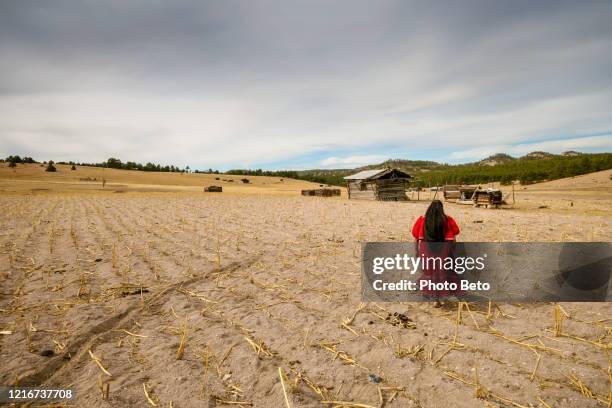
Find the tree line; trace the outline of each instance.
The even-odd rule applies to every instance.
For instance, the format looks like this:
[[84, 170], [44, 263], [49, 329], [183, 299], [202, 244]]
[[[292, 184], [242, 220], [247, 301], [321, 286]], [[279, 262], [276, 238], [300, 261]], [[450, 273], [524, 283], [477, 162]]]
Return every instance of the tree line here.
[[[83, 166], [109, 168], [128, 170], [135, 170], [157, 172], [180, 172], [178, 173], [190, 172], [190, 167], [185, 165], [184, 169], [174, 165], [162, 165], [149, 162], [143, 164], [132, 161], [123, 162], [119, 159], [115, 158], [110, 158], [105, 161], [98, 163], [92, 163], [68, 161], [60, 161], [55, 164], [59, 164], [77, 166]], [[9, 167], [14, 167], [18, 164], [25, 163], [39, 163], [39, 162], [30, 157], [21, 157], [17, 155], [11, 155], [2, 161], [9, 163]], [[219, 174], [219, 171], [210, 169], [206, 172]], [[194, 173], [199, 173], [203, 171], [195, 170]], [[48, 162], [53, 164], [53, 160]], [[44, 163], [47, 164], [46, 160]]]
[[285, 178], [289, 178], [313, 182], [321, 184], [340, 185], [344, 185], [344, 181], [342, 178], [344, 174], [335, 174], [323, 172], [319, 172], [315, 170], [298, 171], [290, 170], [267, 170], [257, 169], [253, 170], [247, 169], [232, 169], [225, 172], [226, 174], [252, 176], [265, 176]]
[[[571, 156], [523, 157], [519, 159], [509, 158], [495, 165], [476, 163], [454, 165], [431, 162], [407, 161], [398, 160], [385, 162], [386, 166], [393, 163], [400, 169], [406, 171], [414, 177], [413, 185], [421, 187], [436, 186], [447, 184], [484, 184], [492, 182], [500, 182], [506, 186], [517, 180], [522, 184], [526, 184], [575, 176], [597, 171], [612, 169], [612, 153], [598, 153], [596, 154], [582, 154]], [[232, 169], [223, 173], [228, 174], [250, 176], [266, 176], [297, 179], [323, 184], [342, 186], [345, 184], [343, 177], [360, 170], [356, 169], [328, 170], [273, 170], [251, 169]], [[156, 172], [191, 172], [189, 165], [182, 168], [172, 165], [162, 165], [149, 162], [143, 164], [132, 161], [123, 162], [116, 158], [110, 158], [104, 162], [98, 163], [58, 162], [60, 164], [98, 167]], [[23, 157], [12, 155], [3, 160], [13, 168], [19, 163], [39, 163], [31, 157]], [[205, 170], [193, 170], [194, 173], [220, 174], [220, 171], [211, 169]], [[375, 168], [378, 166], [368, 166], [368, 168]], [[420, 165], [424, 167], [419, 171]]]
[[439, 169], [416, 174], [416, 185], [421, 186], [440, 186], [446, 184], [483, 184], [493, 182], [499, 182], [503, 185], [508, 185], [517, 180], [522, 184], [530, 184], [544, 181], [576, 176], [593, 172], [612, 169], [612, 153], [602, 153], [600, 154], [583, 154], [576, 156], [557, 156], [542, 158], [523, 158], [509, 161], [492, 166], [474, 163], [461, 165], [444, 165]]
[[177, 172], [182, 173], [191, 171], [188, 165], [184, 169], [174, 165], [162, 165], [149, 162], [142, 164], [137, 162], [131, 161], [122, 162], [120, 159], [112, 157], [101, 163], [90, 163], [58, 162], [58, 164], [64, 164], [97, 167], [109, 168], [127, 170], [135, 170], [151, 172]]
[[[406, 171], [414, 177], [412, 185], [417, 187], [440, 186], [447, 184], [484, 184], [492, 182], [499, 182], [504, 185], [508, 185], [516, 181], [525, 184], [576, 176], [593, 172], [612, 169], [612, 153], [600, 153], [596, 154], [581, 154], [574, 156], [559, 156], [551, 155], [544, 157], [525, 157], [518, 159], [505, 155], [497, 155], [493, 158], [505, 158], [496, 165], [488, 165], [481, 163], [475, 163], [454, 165], [431, 162], [406, 161], [402, 160], [391, 160], [379, 165], [372, 165], [365, 168], [380, 168], [394, 163], [396, 168]], [[345, 185], [344, 176], [354, 173], [363, 169], [285, 171], [243, 170], [235, 169], [227, 172], [232, 174], [243, 175], [259, 175], [299, 179], [324, 184], [340, 186]]]
[[39, 163], [31, 157], [23, 157], [23, 158], [17, 155], [9, 155], [4, 161], [10, 164], [27, 163]]

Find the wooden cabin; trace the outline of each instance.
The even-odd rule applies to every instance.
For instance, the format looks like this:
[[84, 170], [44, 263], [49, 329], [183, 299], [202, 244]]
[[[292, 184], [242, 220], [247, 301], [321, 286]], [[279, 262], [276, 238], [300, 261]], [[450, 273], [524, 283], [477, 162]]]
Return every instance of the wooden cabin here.
[[388, 168], [384, 169], [366, 170], [344, 177], [346, 183], [349, 199], [377, 200], [388, 201], [407, 201], [406, 189], [412, 176], [400, 170], [396, 169]]

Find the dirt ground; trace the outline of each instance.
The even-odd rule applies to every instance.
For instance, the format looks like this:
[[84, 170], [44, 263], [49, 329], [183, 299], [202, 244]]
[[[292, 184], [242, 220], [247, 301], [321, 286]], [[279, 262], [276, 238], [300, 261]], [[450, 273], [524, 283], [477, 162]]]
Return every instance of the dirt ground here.
[[[556, 309], [563, 322], [555, 334], [554, 304], [468, 304], [450, 303], [440, 310], [427, 303], [360, 303], [360, 244], [365, 241], [408, 241], [411, 224], [426, 210], [427, 202], [389, 203], [300, 196], [297, 180], [292, 188], [275, 192], [247, 185], [253, 190], [216, 194], [199, 192], [201, 180], [185, 192], [140, 192], [138, 185], [157, 185], [150, 180], [116, 181], [130, 187], [123, 193], [69, 187], [79, 181], [23, 178], [0, 173], [0, 383], [74, 388], [78, 396], [72, 407], [233, 407], [336, 407], [608, 407], [612, 396], [610, 303], [563, 303]], [[609, 171], [592, 176], [602, 183], [568, 191], [562, 186], [533, 185], [515, 192], [515, 207], [489, 211], [447, 203], [445, 210], [459, 222], [462, 241], [612, 241], [612, 184]], [[396, 324], [394, 312], [409, 318]]]

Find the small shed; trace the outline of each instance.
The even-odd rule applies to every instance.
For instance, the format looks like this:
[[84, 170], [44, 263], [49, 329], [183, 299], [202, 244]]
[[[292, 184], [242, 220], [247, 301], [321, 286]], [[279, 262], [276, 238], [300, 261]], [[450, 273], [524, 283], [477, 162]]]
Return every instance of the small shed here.
[[306, 196], [318, 196], [325, 197], [340, 196], [341, 194], [341, 190], [339, 189], [325, 188], [321, 189], [311, 189], [301, 190], [301, 195]]
[[442, 190], [443, 190], [443, 196], [445, 201], [452, 201], [460, 203], [468, 202], [471, 203], [475, 191], [479, 188], [478, 186], [464, 185], [445, 185]]
[[474, 195], [473, 203], [474, 207], [484, 206], [487, 208], [499, 208], [503, 203], [503, 199], [502, 192], [498, 189], [488, 189], [484, 190], [477, 190]]
[[386, 168], [384, 169], [379, 169], [362, 171], [355, 174], [344, 177], [347, 187], [349, 199], [379, 200], [386, 201], [407, 201], [406, 188], [412, 176], [398, 169]]

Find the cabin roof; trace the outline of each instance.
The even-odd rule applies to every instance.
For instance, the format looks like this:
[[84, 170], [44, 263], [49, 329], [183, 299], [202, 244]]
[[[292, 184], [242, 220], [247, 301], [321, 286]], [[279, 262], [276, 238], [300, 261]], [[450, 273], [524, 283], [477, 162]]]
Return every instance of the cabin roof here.
[[412, 178], [409, 174], [396, 169], [384, 168], [386, 169], [381, 169], [367, 170], [359, 172], [355, 174], [343, 177], [346, 180], [356, 180], [377, 179], [382, 177], [392, 172], [394, 172], [402, 178]]

